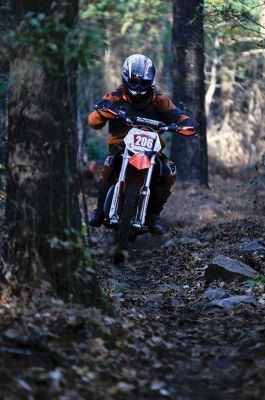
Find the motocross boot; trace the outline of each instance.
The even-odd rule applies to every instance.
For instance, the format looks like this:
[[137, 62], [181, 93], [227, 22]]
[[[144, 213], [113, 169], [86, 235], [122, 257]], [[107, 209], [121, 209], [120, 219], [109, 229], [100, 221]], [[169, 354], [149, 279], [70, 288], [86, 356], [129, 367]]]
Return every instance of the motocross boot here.
[[160, 218], [159, 216], [163, 208], [163, 207], [167, 200], [170, 195], [170, 191], [166, 191], [159, 187], [155, 187], [152, 192], [148, 209], [147, 221], [147, 225], [151, 233], [159, 235], [163, 235], [165, 232], [163, 227], [161, 224]]
[[112, 184], [100, 182], [99, 185], [98, 190], [97, 207], [94, 209], [89, 218], [89, 225], [95, 227], [100, 227], [102, 224], [104, 220], [104, 211], [103, 211], [105, 199], [108, 191], [111, 185]]
[[151, 233], [158, 235], [162, 235], [165, 233], [164, 230], [163, 225], [162, 227], [159, 215], [151, 214], [150, 214], [148, 218], [148, 222], [147, 224], [149, 229]]

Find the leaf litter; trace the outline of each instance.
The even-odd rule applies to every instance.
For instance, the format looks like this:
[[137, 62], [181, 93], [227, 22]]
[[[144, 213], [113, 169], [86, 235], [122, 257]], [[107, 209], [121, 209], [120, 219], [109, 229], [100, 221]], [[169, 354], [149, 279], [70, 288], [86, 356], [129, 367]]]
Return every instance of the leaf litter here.
[[[240, 249], [257, 238], [264, 238], [264, 218], [243, 214], [244, 206], [240, 207], [240, 219], [233, 217], [232, 205], [229, 212], [230, 220], [221, 214], [229, 205], [226, 199], [221, 199], [222, 186], [218, 195], [213, 190], [212, 197], [219, 200], [214, 203], [208, 191], [197, 188], [177, 188], [185, 204], [190, 204], [189, 216], [183, 217], [182, 211], [172, 213], [170, 204], [164, 218], [168, 225], [169, 232], [164, 239], [141, 237], [130, 250], [126, 263], [118, 268], [114, 266], [108, 252], [109, 247], [108, 236], [105, 231], [95, 229], [92, 233], [97, 244], [95, 251], [98, 279], [112, 306], [112, 312], [65, 303], [45, 292], [39, 293], [29, 301], [13, 296], [4, 287], [0, 310], [1, 319], [0, 352], [0, 397], [5, 400], [28, 399], [55, 399], [62, 400], [89, 399], [104, 400], [119, 399], [123, 400], [166, 399], [182, 400], [197, 399], [262, 399], [265, 392], [265, 355], [264, 280], [260, 276], [255, 280], [241, 282], [237, 281], [227, 282], [220, 278], [208, 284], [205, 279], [205, 267], [218, 253], [241, 261]], [[197, 204], [203, 204], [207, 199], [219, 209], [219, 219], [211, 219], [212, 212], [202, 218], [195, 218], [198, 212]], [[210, 302], [223, 301], [229, 297], [238, 298], [249, 295], [253, 301], [233, 303], [233, 307], [210, 307]], [[255, 269], [255, 258], [251, 258], [251, 267]], [[144, 247], [148, 238], [148, 248]]]

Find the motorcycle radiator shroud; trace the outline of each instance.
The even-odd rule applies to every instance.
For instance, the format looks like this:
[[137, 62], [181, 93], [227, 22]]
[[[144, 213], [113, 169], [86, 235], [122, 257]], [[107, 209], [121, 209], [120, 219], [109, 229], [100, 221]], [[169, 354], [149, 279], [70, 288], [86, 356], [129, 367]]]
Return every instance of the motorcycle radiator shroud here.
[[129, 159], [129, 163], [133, 166], [139, 170], [150, 168], [151, 164], [150, 160], [147, 156], [147, 153], [149, 156], [158, 152], [161, 148], [159, 137], [157, 133], [136, 128], [132, 128], [128, 133], [124, 140], [126, 147], [135, 154]]
[[128, 133], [124, 139], [124, 141], [128, 149], [134, 153], [142, 153], [149, 152], [156, 153], [161, 149], [161, 145], [160, 141], [159, 136], [156, 132], [148, 131], [136, 128], [131, 128]]

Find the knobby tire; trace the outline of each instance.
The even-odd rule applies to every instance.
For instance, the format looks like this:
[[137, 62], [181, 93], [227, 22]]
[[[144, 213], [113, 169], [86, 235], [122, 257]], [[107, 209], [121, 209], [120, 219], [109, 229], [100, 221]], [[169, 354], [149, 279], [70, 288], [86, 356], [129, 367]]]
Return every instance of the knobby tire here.
[[121, 250], [127, 247], [129, 238], [131, 231], [130, 227], [132, 219], [135, 213], [138, 195], [138, 189], [134, 186], [129, 186], [126, 190], [124, 200], [123, 208], [119, 225], [115, 241], [116, 243], [117, 250]]

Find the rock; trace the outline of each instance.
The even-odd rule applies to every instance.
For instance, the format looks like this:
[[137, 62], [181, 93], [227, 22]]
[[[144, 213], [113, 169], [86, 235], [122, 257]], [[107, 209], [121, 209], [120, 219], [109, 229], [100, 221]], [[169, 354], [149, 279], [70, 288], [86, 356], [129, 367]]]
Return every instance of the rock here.
[[135, 386], [132, 384], [130, 384], [125, 382], [121, 382], [117, 384], [117, 388], [119, 392], [127, 393], [130, 392], [135, 389]]
[[241, 247], [240, 251], [240, 255], [248, 255], [246, 256], [253, 255], [261, 256], [265, 257], [265, 247], [262, 239], [256, 239]]
[[257, 272], [246, 264], [240, 261], [227, 257], [223, 255], [219, 255], [214, 257], [211, 263], [210, 262], [205, 270], [205, 277], [207, 282], [211, 282], [215, 280], [220, 279], [227, 281], [233, 281], [237, 279], [242, 279], [240, 280], [249, 279], [255, 279], [257, 276]]
[[228, 296], [228, 294], [225, 290], [218, 288], [209, 288], [199, 297], [202, 299], [206, 299], [211, 300], [220, 299], [224, 298]]
[[7, 341], [18, 344], [25, 345], [29, 343], [29, 337], [23, 334], [21, 330], [15, 327], [9, 327], [7, 330], [2, 333], [2, 338]]
[[243, 257], [246, 262], [255, 267], [255, 269], [261, 273], [265, 274], [265, 248], [264, 244], [263, 239], [256, 239], [241, 247], [239, 255], [243, 256]]
[[196, 245], [200, 244], [200, 241], [197, 239], [189, 237], [184, 237], [186, 236], [178, 238], [173, 238], [164, 243], [164, 247], [171, 249], [175, 248], [179, 245], [181, 244], [188, 245]]
[[205, 305], [205, 309], [216, 307], [227, 309], [233, 309], [234, 307], [243, 303], [247, 303], [257, 307], [258, 303], [254, 297], [253, 296], [245, 295], [234, 295], [236, 296], [231, 296], [226, 298], [220, 299], [216, 299], [212, 301]]
[[115, 395], [119, 393], [129, 393], [135, 389], [135, 386], [132, 384], [125, 382], [119, 382], [119, 383], [111, 388], [110, 391], [111, 394]]

